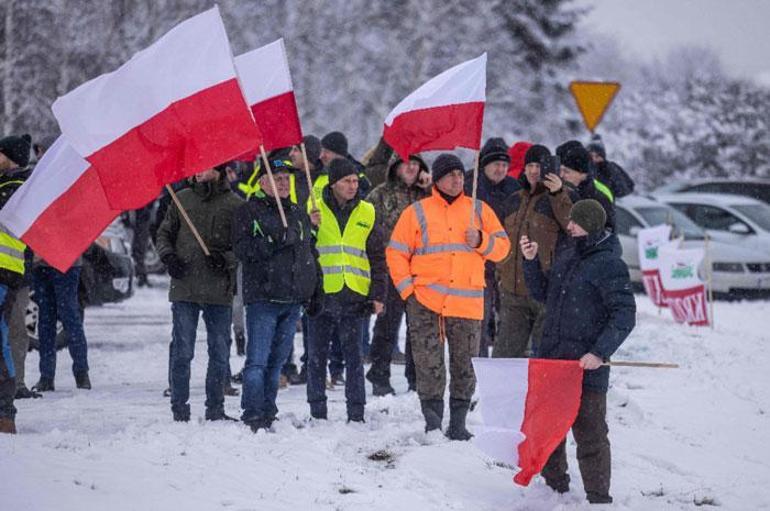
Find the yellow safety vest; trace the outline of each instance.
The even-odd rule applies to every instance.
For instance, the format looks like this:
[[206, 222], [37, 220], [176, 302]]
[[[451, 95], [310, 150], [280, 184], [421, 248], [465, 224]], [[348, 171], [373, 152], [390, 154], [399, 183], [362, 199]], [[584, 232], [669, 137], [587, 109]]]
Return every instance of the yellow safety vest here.
[[614, 201], [614, 196], [610, 188], [606, 185], [597, 179], [594, 179], [594, 184], [597, 190], [604, 194], [609, 200], [612, 204]]
[[335, 215], [323, 199], [317, 203], [321, 213], [321, 220], [318, 230], [316, 245], [319, 255], [319, 262], [323, 271], [324, 293], [331, 294], [341, 291], [345, 285], [353, 291], [364, 296], [368, 296], [371, 283], [370, 265], [366, 252], [366, 243], [375, 223], [375, 209], [371, 203], [361, 200], [351, 213], [343, 233], [340, 228]]
[[[259, 164], [255, 164], [254, 170], [252, 174], [249, 178], [246, 183], [239, 183], [238, 187], [244, 194], [247, 200], [261, 191], [261, 186], [257, 177], [258, 172], [260, 167]], [[296, 177], [294, 173], [290, 173], [290, 199], [294, 204], [298, 204], [296, 188]]]
[[[24, 262], [24, 252], [26, 248], [26, 244], [21, 241], [8, 231], [4, 226], [0, 224], [0, 268], [6, 269], [23, 275], [25, 271]], [[21, 185], [24, 181], [9, 181], [0, 185], [0, 187], [15, 184]]]

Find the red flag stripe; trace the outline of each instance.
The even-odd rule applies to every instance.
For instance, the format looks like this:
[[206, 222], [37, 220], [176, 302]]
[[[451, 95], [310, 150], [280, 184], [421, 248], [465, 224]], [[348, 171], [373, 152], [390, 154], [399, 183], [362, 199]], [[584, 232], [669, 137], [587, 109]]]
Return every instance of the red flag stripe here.
[[266, 150], [270, 150], [300, 144], [302, 140], [302, 132], [294, 93], [291, 91], [271, 98], [251, 106], [252, 112], [262, 133]]

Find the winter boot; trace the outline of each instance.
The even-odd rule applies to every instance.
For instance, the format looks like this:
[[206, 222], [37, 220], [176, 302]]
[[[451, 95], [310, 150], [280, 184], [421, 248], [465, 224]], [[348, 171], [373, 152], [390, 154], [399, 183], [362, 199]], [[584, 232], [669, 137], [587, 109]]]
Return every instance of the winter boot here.
[[600, 494], [591, 492], [587, 492], [587, 499], [589, 503], [594, 504], [611, 504], [613, 501], [612, 497], [608, 494]]
[[396, 393], [393, 387], [388, 383], [380, 383], [372, 382], [373, 394], [375, 396], [380, 396], [395, 395]]
[[304, 368], [298, 373], [293, 373], [289, 375], [289, 385], [303, 385], [307, 383], [307, 372]]
[[207, 410], [205, 414], [205, 419], [208, 421], [229, 421], [238, 422], [239, 419], [229, 416], [222, 411], [218, 412], [215, 412]]
[[92, 388], [88, 373], [89, 372], [86, 371], [75, 374], [76, 387], [79, 389], [84, 389], [89, 390]]
[[25, 386], [17, 388], [14, 399], [19, 400], [19, 399], [40, 398], [44, 396], [41, 393], [30, 390]]
[[245, 356], [245, 349], [246, 341], [245, 337], [243, 333], [238, 333], [235, 338], [236, 350], [238, 356]]
[[450, 398], [450, 420], [446, 435], [451, 440], [456, 440], [465, 441], [470, 440], [473, 436], [466, 428], [465, 424], [470, 405], [470, 401]]
[[444, 408], [444, 401], [441, 399], [433, 399], [431, 400], [421, 400], [421, 408], [426, 422], [425, 431], [426, 433], [434, 430], [441, 430]]
[[239, 394], [239, 390], [232, 386], [231, 382], [227, 381], [224, 386], [224, 387], [223, 391], [225, 396], [234, 397], [238, 396]]
[[16, 434], [17, 432], [14, 419], [5, 417], [1, 417], [0, 420], [0, 433]]
[[41, 377], [39, 381], [32, 388], [33, 391], [42, 392], [55, 391], [54, 381], [52, 379]]

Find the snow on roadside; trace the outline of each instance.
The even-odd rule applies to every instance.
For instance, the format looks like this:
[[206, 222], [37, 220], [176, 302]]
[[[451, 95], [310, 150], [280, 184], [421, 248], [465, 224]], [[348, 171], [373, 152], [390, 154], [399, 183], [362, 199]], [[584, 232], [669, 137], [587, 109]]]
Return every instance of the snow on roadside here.
[[[170, 312], [163, 288], [141, 289], [129, 302], [86, 311], [93, 391], [75, 391], [67, 354], [60, 352], [56, 391], [39, 400], [17, 401], [19, 436], [0, 436], [0, 508], [31, 510], [227, 509], [242, 510], [328, 509], [513, 510], [590, 509], [584, 500], [572, 442], [568, 446], [572, 492], [556, 496], [537, 477], [527, 489], [513, 485], [511, 470], [494, 464], [469, 443], [450, 442], [435, 434], [425, 436], [417, 396], [407, 393], [401, 366], [395, 366], [397, 396], [368, 398], [366, 424], [345, 425], [344, 391], [330, 391], [330, 421], [310, 421], [303, 387], [293, 387], [279, 394], [280, 415], [274, 433], [253, 434], [241, 424], [203, 422], [205, 346], [201, 324], [191, 384], [192, 423], [173, 424], [166, 397]], [[614, 509], [686, 509], [714, 505], [727, 509], [770, 509], [770, 448], [768, 441], [770, 401], [768, 336], [765, 332], [770, 303], [718, 303], [716, 331], [674, 325], [667, 310], [659, 314], [644, 296], [638, 296], [638, 327], [615, 358], [677, 362], [683, 366], [676, 370], [614, 368], [607, 415], [613, 451]], [[37, 356], [33, 351], [28, 358], [27, 384], [37, 381]], [[239, 399], [227, 398], [227, 413], [239, 416]], [[233, 370], [240, 370], [242, 359], [232, 356]], [[471, 426], [481, 420], [478, 411], [470, 415]]]

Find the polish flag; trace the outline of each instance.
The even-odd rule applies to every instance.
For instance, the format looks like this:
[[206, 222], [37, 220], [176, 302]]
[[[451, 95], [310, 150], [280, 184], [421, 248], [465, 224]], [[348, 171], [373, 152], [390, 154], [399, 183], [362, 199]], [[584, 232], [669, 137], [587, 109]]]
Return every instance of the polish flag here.
[[119, 214], [120, 210], [112, 209], [105, 194], [98, 174], [91, 164], [80, 156], [67, 141], [64, 136], [60, 136], [40, 160], [28, 180], [14, 193], [0, 212], [0, 223], [14, 235], [31, 247], [34, 252], [52, 266], [64, 273], [72, 264]]
[[[284, 42], [282, 38], [267, 45], [236, 57], [235, 64], [246, 100], [251, 109], [256, 122], [263, 136], [263, 143], [267, 151], [278, 148], [300, 144], [302, 140], [302, 131]], [[250, 155], [260, 150], [258, 144]]]
[[579, 366], [578, 361], [535, 359], [474, 358], [473, 363], [478, 384], [483, 425], [475, 430], [474, 442], [486, 454], [492, 458], [520, 469], [513, 481], [522, 486], [528, 485], [532, 478], [541, 471], [551, 454], [566, 436], [578, 413], [581, 398], [583, 370]]
[[385, 118], [383, 138], [399, 155], [402, 159], [407, 160], [409, 155], [428, 150], [452, 150], [459, 146], [478, 150], [480, 146], [484, 108], [486, 97], [486, 52], [478, 58], [464, 62], [445, 71], [427, 82], [404, 99]]
[[118, 69], [88, 82], [56, 100], [52, 108], [63, 134], [75, 150], [90, 163], [98, 175], [110, 207], [117, 209], [136, 209], [155, 198], [164, 184], [175, 182], [234, 158], [252, 148], [262, 138], [241, 91], [227, 36], [218, 8], [214, 7], [179, 24], [148, 48], [138, 53]]

